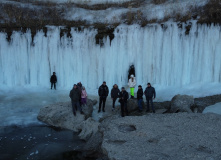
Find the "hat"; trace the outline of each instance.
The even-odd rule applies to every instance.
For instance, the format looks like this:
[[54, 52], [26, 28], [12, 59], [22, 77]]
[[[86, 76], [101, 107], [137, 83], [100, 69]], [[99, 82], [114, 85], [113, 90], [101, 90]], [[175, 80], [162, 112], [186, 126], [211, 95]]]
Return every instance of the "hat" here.
[[103, 83], [106, 83], [106, 81], [103, 81]]
[[140, 84], [138, 87], [142, 87]]
[[77, 86], [75, 83], [73, 86]]
[[147, 83], [147, 85], [152, 85], [149, 83]]
[[134, 78], [132, 77], [134, 77], [133, 73], [130, 77]]
[[121, 89], [125, 89], [123, 86]]

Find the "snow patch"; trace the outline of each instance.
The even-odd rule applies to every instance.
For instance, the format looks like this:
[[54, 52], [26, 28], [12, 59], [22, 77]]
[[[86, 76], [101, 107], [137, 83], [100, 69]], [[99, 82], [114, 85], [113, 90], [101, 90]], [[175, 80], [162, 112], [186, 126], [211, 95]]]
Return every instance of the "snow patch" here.
[[203, 113], [213, 113], [220, 114], [221, 116], [221, 103], [216, 103], [216, 104], [209, 106], [204, 109]]

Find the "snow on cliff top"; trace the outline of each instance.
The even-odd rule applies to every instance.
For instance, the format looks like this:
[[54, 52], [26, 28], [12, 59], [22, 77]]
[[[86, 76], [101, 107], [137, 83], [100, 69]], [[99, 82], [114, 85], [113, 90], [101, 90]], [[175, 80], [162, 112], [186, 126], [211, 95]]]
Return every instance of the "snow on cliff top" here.
[[[66, 12], [66, 19], [71, 20], [81, 20], [86, 21], [90, 23], [124, 23], [124, 17], [128, 18], [130, 16], [134, 16], [139, 19], [139, 16], [141, 17], [140, 19], [146, 19], [147, 21], [154, 20], [161, 20], [166, 18], [171, 19], [169, 18], [174, 18], [177, 14], [184, 16], [188, 14], [195, 8], [197, 8], [206, 5], [208, 2], [208, 0], [166, 0], [165, 3], [157, 4], [152, 2], [154, 1], [151, 0], [142, 1], [139, 7], [130, 7], [126, 8], [122, 7], [113, 7], [102, 10], [90, 10], [82, 8], [72, 8]], [[115, 2], [124, 2], [122, 1], [112, 0]], [[105, 0], [102, 2], [110, 2], [109, 0], [105, 1]]]
[[[108, 23], [106, 24], [123, 23], [131, 24], [134, 22], [136, 23], [140, 21], [159, 21], [163, 20], [167, 21], [171, 19], [175, 19], [180, 16], [181, 17], [185, 16], [190, 15], [198, 8], [207, 4], [209, 0], [46, 0], [1, 0], [1, 3], [10, 3], [20, 7], [24, 7], [33, 8], [35, 11], [44, 6], [49, 8], [54, 7], [63, 11], [57, 13], [64, 19], [71, 21], [84, 21], [89, 24], [98, 23]], [[49, 2], [56, 5], [50, 5], [46, 6], [47, 2]]]

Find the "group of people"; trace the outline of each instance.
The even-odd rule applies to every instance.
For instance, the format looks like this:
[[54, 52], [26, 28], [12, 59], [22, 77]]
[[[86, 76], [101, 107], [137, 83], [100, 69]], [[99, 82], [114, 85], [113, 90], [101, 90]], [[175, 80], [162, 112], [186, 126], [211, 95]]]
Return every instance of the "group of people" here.
[[[147, 103], [147, 108], [146, 112], [148, 112], [150, 111], [149, 104], [151, 103], [152, 112], [155, 113], [155, 109], [153, 103], [153, 99], [155, 99], [156, 95], [155, 88], [150, 85], [152, 84], [148, 83], [146, 88], [144, 92], [141, 85], [138, 86], [137, 97], [139, 112], [142, 112], [143, 110], [143, 105], [142, 107], [143, 101], [143, 95], [145, 95]], [[116, 109], [115, 108], [115, 103], [118, 98], [121, 105], [121, 116], [124, 117], [126, 113], [126, 115], [128, 115], [127, 102], [129, 95], [127, 91], [126, 91], [124, 87], [121, 88], [121, 92], [119, 89], [117, 84], [114, 84], [114, 85], [111, 91], [111, 97], [113, 102], [112, 105], [112, 110]], [[105, 103], [109, 92], [108, 85], [107, 87], [105, 80], [101, 86], [100, 86], [98, 90], [99, 100], [99, 106], [98, 113], [101, 112], [101, 105], [102, 107], [102, 111], [105, 112]], [[136, 80], [134, 76], [135, 75], [131, 75], [129, 81], [128, 80], [128, 85], [130, 88], [131, 99], [134, 99], [134, 89], [136, 85]]]
[[[77, 82], [79, 83], [75, 84], [70, 92], [69, 97], [71, 98], [73, 113], [76, 117], [76, 112], [79, 108], [80, 114], [84, 114], [82, 110], [82, 105], [86, 105], [87, 101], [87, 94], [86, 90], [84, 86], [82, 86], [81, 82]], [[147, 103], [147, 108], [146, 112], [150, 112], [149, 104], [151, 103], [152, 112], [155, 113], [155, 109], [153, 103], [153, 99], [155, 99], [156, 95], [155, 88], [150, 85], [152, 84], [148, 83], [146, 88], [144, 92], [143, 89], [141, 85], [138, 86], [137, 95], [137, 100], [138, 104], [139, 112], [143, 112], [143, 105], [142, 107], [143, 101], [143, 95], [145, 95]], [[121, 105], [121, 116], [123, 117], [128, 114], [127, 103], [128, 98], [129, 100], [129, 95], [125, 88], [123, 86], [120, 91], [117, 84], [114, 84], [114, 85], [111, 91], [112, 105], [112, 110], [116, 109], [115, 108], [115, 103], [118, 98], [120, 103]], [[102, 111], [105, 112], [105, 104], [109, 93], [109, 89], [105, 82], [105, 80], [101, 86], [100, 86], [98, 90], [99, 100], [99, 106], [98, 113], [101, 112], [101, 108], [102, 106]], [[130, 75], [130, 78], [128, 82], [128, 86], [130, 87], [130, 91], [131, 99], [134, 99], [134, 89], [136, 85], [136, 79], [134, 75]], [[54, 89], [56, 89], [56, 85], [57, 79], [56, 74], [54, 71], [53, 74], [50, 79], [51, 85], [51, 89], [52, 89], [54, 85]]]
[[86, 106], [87, 102], [87, 94], [86, 90], [84, 86], [83, 87], [80, 81], [79, 83], [75, 84], [74, 85], [71, 91], [70, 92], [69, 97], [71, 98], [72, 108], [74, 116], [76, 116], [76, 112], [79, 108], [80, 113], [83, 114], [84, 114], [82, 110], [82, 106]]

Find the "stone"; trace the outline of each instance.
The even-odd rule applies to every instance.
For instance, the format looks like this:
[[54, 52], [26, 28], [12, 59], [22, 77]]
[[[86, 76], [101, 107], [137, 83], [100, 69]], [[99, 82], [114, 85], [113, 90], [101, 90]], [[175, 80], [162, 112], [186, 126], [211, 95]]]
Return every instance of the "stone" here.
[[88, 99], [87, 101], [87, 105], [83, 106], [82, 104], [82, 109], [84, 113], [85, 117], [85, 119], [86, 119], [92, 116], [93, 108], [94, 104], [95, 106], [97, 102], [96, 100], [92, 100]]
[[75, 117], [73, 114], [71, 102], [66, 102], [58, 103], [46, 106], [40, 109], [37, 119], [49, 125], [56, 127], [72, 130], [76, 132], [80, 129], [75, 127], [82, 122], [88, 117], [90, 117], [93, 111], [93, 104], [94, 104], [92, 100], [88, 99], [87, 105], [88, 106], [83, 108], [84, 114], [80, 114], [80, 111], [77, 111]]
[[76, 129], [77, 129], [79, 133], [78, 137], [79, 135], [79, 138], [86, 141], [90, 139], [89, 138], [97, 132], [98, 132], [98, 130], [99, 122], [98, 122], [94, 120], [91, 117], [86, 120], [82, 122], [78, 125], [77, 124]]
[[193, 96], [183, 95], [179, 95], [179, 94], [175, 96], [174, 96], [171, 101], [171, 112], [185, 112], [192, 113], [191, 107], [194, 105], [194, 100]]
[[[138, 104], [137, 99], [128, 99], [127, 104], [128, 112], [130, 113], [134, 111], [138, 110]], [[143, 102], [143, 109], [144, 107], [144, 100]]]
[[193, 159], [197, 160], [210, 158], [211, 159], [220, 159], [221, 157], [220, 151], [221, 141], [221, 116], [214, 114], [183, 113], [176, 113], [172, 114], [153, 114], [142, 116], [127, 116], [123, 118], [119, 118], [115, 116], [106, 119], [100, 124], [99, 130], [103, 136], [103, 140], [101, 146], [102, 151], [109, 159], [120, 160], [126, 159], [131, 160], [137, 159], [141, 160], [164, 159]]

